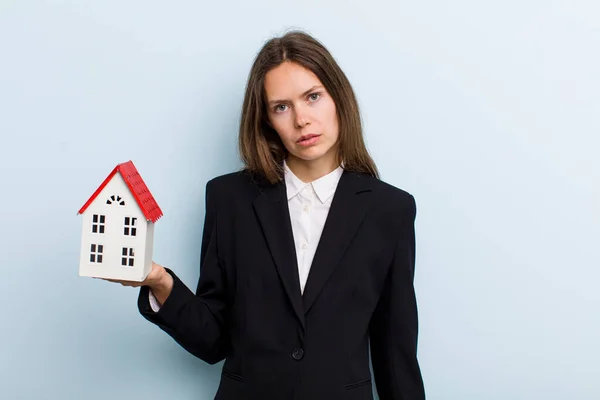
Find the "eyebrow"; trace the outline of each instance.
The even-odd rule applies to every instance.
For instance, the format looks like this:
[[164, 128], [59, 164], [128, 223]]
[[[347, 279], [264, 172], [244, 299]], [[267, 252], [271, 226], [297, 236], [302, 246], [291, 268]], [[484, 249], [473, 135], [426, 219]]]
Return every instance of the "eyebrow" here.
[[[315, 85], [303, 93], [300, 97], [304, 97], [307, 95], [311, 92], [317, 89], [321, 89], [324, 87], [321, 85]], [[279, 103], [283, 103], [289, 100], [273, 100], [268, 102], [269, 105]]]

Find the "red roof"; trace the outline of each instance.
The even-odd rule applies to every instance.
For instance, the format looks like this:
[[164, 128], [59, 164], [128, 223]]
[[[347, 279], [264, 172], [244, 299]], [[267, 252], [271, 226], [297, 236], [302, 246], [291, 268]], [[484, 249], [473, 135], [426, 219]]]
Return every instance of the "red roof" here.
[[111, 180], [118, 171], [120, 173], [125, 182], [147, 220], [155, 222], [163, 215], [161, 210], [143, 180], [132, 161], [128, 161], [117, 165], [100, 186], [77, 213], [82, 214]]

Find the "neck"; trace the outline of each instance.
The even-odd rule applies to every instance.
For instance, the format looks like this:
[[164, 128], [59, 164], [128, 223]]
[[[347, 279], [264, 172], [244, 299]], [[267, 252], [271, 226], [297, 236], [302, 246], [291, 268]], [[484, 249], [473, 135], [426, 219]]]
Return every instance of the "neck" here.
[[314, 160], [305, 160], [295, 157], [290, 154], [286, 159], [286, 163], [292, 172], [302, 181], [306, 183], [312, 182], [330, 173], [340, 166], [335, 157], [324, 157]]

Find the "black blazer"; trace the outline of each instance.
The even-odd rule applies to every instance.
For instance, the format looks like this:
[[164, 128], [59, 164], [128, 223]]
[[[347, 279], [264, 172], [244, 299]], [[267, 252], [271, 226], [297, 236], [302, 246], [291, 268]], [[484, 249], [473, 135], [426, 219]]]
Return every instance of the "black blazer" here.
[[211, 364], [225, 359], [216, 400], [333, 400], [342, 399], [373, 400], [369, 356], [369, 342], [376, 388], [381, 400], [420, 400], [426, 398], [417, 357], [417, 308], [413, 284], [415, 257], [414, 223], [416, 208], [412, 195], [365, 174], [344, 171], [337, 187], [303, 294], [300, 289], [297, 263], [284, 181], [274, 186], [251, 178], [249, 173], [242, 171], [214, 178], [206, 184], [206, 212], [201, 250], [200, 277], [195, 294], [170, 270], [175, 282], [172, 292], [157, 314], [150, 309], [147, 286], [140, 290], [138, 305], [143, 316], [160, 327], [189, 352]]

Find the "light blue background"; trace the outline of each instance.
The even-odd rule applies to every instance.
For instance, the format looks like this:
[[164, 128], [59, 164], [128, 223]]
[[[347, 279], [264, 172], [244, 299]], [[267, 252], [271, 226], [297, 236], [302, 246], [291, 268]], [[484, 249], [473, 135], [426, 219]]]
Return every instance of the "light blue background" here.
[[303, 27], [325, 43], [352, 81], [362, 107], [367, 142], [384, 179], [415, 194], [418, 206], [418, 252], [416, 280], [421, 326], [419, 353], [428, 400], [591, 400], [600, 398], [600, 245], [600, 138], [600, 3], [594, 0], [420, 1], [416, 2], [348, 1], [176, 1], [92, 0], [51, 1], [0, 1], [0, 217], [1, 269], [0, 390], [2, 399], [213, 399], [221, 365], [211, 367], [189, 355], [160, 330], [142, 319], [136, 308], [137, 290], [77, 276], [81, 219], [75, 214], [116, 163], [133, 159], [166, 214], [157, 225], [154, 259], [174, 269], [192, 288], [196, 285], [204, 206], [204, 186], [208, 178], [238, 169], [236, 137], [244, 85], [253, 57], [265, 40], [289, 27]]

